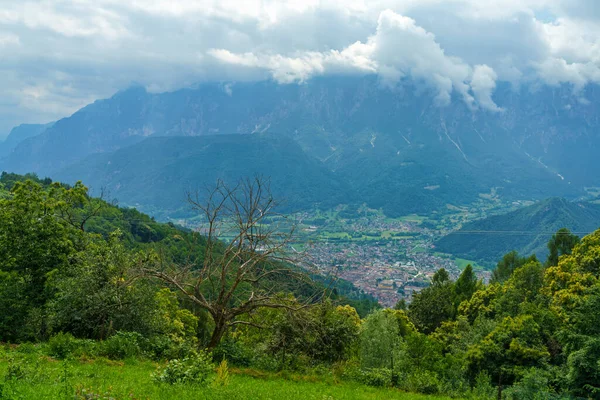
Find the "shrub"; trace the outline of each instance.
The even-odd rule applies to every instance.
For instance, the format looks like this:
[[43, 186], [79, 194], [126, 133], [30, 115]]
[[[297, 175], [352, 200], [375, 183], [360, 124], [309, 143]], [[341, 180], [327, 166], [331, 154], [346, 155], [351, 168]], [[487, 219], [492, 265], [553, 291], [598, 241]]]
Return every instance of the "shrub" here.
[[51, 337], [48, 341], [48, 354], [53, 357], [59, 359], [64, 359], [72, 355], [78, 346], [77, 340], [69, 333], [63, 333], [61, 332]]
[[27, 369], [23, 361], [19, 360], [15, 360], [13, 357], [8, 360], [8, 364], [4, 379], [5, 381], [12, 380], [20, 380], [25, 378], [27, 374]]
[[162, 360], [181, 359], [186, 357], [190, 354], [194, 353], [196, 346], [195, 344], [188, 341], [175, 341], [169, 337], [164, 335], [156, 335], [147, 340], [145, 344], [147, 352], [156, 360]]
[[204, 352], [201, 352], [194, 355], [191, 355], [181, 360], [176, 359], [170, 360], [163, 370], [153, 374], [153, 379], [157, 382], [171, 384], [185, 383], [202, 385], [206, 383], [209, 376], [214, 370], [210, 355]]
[[215, 386], [227, 386], [229, 383], [229, 370], [227, 360], [223, 360], [219, 365], [216, 370], [216, 377], [214, 382]]
[[468, 398], [474, 400], [491, 400], [495, 398], [497, 390], [491, 383], [491, 377], [487, 372], [483, 371], [477, 375], [475, 380], [475, 384], [472, 389]]
[[101, 354], [111, 359], [121, 359], [135, 357], [142, 355], [144, 347], [148, 347], [148, 342], [142, 335], [136, 332], [118, 332], [102, 343]]
[[355, 381], [369, 386], [380, 387], [391, 386], [391, 370], [386, 368], [376, 368], [362, 369], [355, 366], [349, 366], [342, 372], [342, 378], [348, 380]]
[[538, 369], [532, 368], [524, 374], [521, 380], [503, 392], [503, 398], [510, 400], [545, 400], [559, 398], [552, 391], [549, 385], [548, 377], [546, 372]]
[[39, 348], [35, 345], [31, 343], [27, 342], [19, 345], [16, 349], [17, 352], [24, 354], [33, 354], [37, 352], [38, 352]]
[[431, 371], [423, 370], [411, 370], [400, 379], [400, 388], [410, 392], [416, 392], [426, 394], [434, 394], [439, 393], [441, 384], [437, 375]]
[[241, 367], [247, 367], [251, 365], [252, 361], [252, 353], [245, 347], [237, 341], [230, 339], [225, 339], [213, 350], [213, 359], [215, 362], [219, 362], [225, 359], [233, 365]]

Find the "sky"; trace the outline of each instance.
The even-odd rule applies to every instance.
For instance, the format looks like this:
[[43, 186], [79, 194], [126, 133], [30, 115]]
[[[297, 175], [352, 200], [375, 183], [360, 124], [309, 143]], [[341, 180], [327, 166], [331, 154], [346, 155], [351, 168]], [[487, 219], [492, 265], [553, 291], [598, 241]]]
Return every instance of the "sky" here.
[[44, 123], [70, 115], [83, 106], [137, 83], [154, 92], [169, 91], [207, 81], [241, 81], [271, 79], [281, 84], [304, 84], [315, 76], [376, 74], [383, 85], [393, 86], [405, 79], [415, 79], [430, 86], [440, 107], [447, 105], [453, 92], [473, 109], [488, 112], [502, 112], [492, 98], [498, 81], [508, 81], [515, 85], [532, 83], [550, 85], [571, 84], [575, 95], [587, 85], [600, 82], [600, 1], [594, 0], [205, 0], [0, 0], [0, 138], [19, 123]]

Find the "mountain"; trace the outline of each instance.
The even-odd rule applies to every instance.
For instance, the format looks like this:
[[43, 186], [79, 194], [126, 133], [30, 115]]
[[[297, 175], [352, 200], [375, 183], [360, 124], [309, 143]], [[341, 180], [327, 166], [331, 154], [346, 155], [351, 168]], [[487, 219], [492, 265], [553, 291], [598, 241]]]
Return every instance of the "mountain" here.
[[7, 156], [18, 144], [22, 142], [26, 139], [36, 136], [40, 134], [48, 128], [52, 126], [53, 123], [46, 124], [23, 124], [13, 128], [7, 137], [4, 141], [0, 143], [0, 158]]
[[561, 228], [565, 227], [581, 236], [594, 231], [600, 226], [600, 205], [587, 202], [570, 202], [561, 198], [550, 198], [532, 205], [504, 214], [489, 217], [466, 224], [459, 230], [449, 234], [438, 240], [435, 245], [437, 251], [449, 253], [462, 258], [493, 264], [509, 251], [516, 250], [523, 255], [535, 254], [541, 259], [545, 259], [548, 253], [546, 245], [554, 232]]
[[[550, 196], [576, 197], [584, 194], [584, 188], [600, 187], [600, 164], [595, 161], [600, 147], [600, 113], [594, 105], [600, 101], [600, 87], [590, 85], [582, 92], [575, 95], [570, 87], [530, 86], [515, 87], [500, 83], [493, 97], [503, 112], [472, 110], [460, 99], [454, 98], [448, 107], [438, 107], [428, 89], [409, 81], [392, 88], [383, 85], [373, 76], [362, 77], [328, 77], [312, 79], [304, 84], [279, 85], [273, 82], [211, 83], [167, 93], [149, 93], [139, 86], [118, 93], [110, 99], [100, 100], [59, 121], [40, 135], [23, 141], [0, 166], [4, 170], [53, 176], [61, 170], [73, 171], [74, 163], [85, 169], [95, 163], [85, 158], [117, 151], [138, 143], [149, 137], [196, 137], [229, 134], [253, 134], [266, 132], [291, 139], [311, 158], [316, 159], [356, 195], [348, 201], [368, 203], [372, 207], [381, 208], [390, 216], [427, 212], [453, 204], [467, 204], [493, 188], [504, 199], [540, 199]], [[80, 169], [81, 178], [88, 176], [88, 171]]]
[[353, 197], [349, 188], [320, 162], [306, 155], [296, 143], [287, 137], [267, 134], [249, 135], [215, 135], [195, 137], [161, 137], [151, 138], [111, 153], [95, 155], [55, 173], [53, 177], [64, 182], [73, 183], [78, 180], [86, 182], [97, 195], [101, 187], [123, 204], [150, 211], [156, 216], [189, 214], [190, 209], [186, 201], [186, 193], [213, 187], [218, 178], [231, 185], [241, 178], [255, 175], [269, 177], [274, 197], [283, 201], [282, 210], [293, 211], [319, 204], [325, 207], [332, 207]]

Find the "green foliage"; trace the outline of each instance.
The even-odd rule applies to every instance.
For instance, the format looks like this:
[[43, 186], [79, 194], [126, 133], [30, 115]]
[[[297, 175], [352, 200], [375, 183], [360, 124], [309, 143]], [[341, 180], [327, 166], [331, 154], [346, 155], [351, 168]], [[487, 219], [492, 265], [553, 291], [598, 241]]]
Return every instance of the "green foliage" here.
[[176, 294], [167, 288], [163, 288], [155, 294], [156, 307], [154, 325], [154, 330], [168, 336], [173, 342], [178, 343], [188, 342], [193, 343], [197, 342], [198, 318], [193, 313], [186, 309], [180, 308]]
[[[159, 251], [165, 261], [196, 256], [205, 242], [194, 234], [141, 217], [137, 220], [124, 218], [129, 212], [89, 198], [81, 182], [71, 187], [38, 180], [22, 182], [12, 176], [2, 175], [11, 191], [0, 197], [0, 249], [6, 257], [0, 259], [0, 340], [16, 341], [49, 338], [43, 345], [23, 344], [15, 350], [0, 348], [0, 361], [9, 359], [0, 375], [6, 378], [1, 391], [15, 397], [16, 389], [48, 375], [37, 368], [42, 360], [70, 360], [56, 367], [52, 396], [70, 396], [76, 391], [71, 366], [99, 356], [109, 365], [172, 360], [152, 378], [157, 382], [206, 386], [214, 370], [213, 361], [220, 364], [212, 390], [220, 392], [235, 384], [237, 370], [229, 369], [229, 365], [275, 372], [289, 378], [295, 373], [310, 373], [331, 379], [335, 376], [370, 386], [394, 386], [407, 391], [480, 399], [504, 395], [506, 399], [543, 399], [569, 395], [600, 399], [600, 340], [600, 230], [576, 243], [576, 238], [560, 230], [549, 244], [550, 253], [559, 255], [545, 267], [534, 257], [522, 257], [513, 251], [500, 260], [489, 285], [478, 280], [469, 264], [454, 283], [443, 268], [434, 274], [431, 285], [415, 296], [407, 311], [402, 303], [395, 309], [375, 310], [362, 319], [338, 294], [304, 308], [296, 299], [311, 291], [308, 284], [292, 294], [292, 278], [268, 283], [281, 290], [278, 307], [258, 309], [232, 321], [224, 338], [211, 354], [195, 353], [214, 320], [166, 287], [140, 277], [147, 264], [155, 262]], [[110, 388], [97, 388], [97, 382], [76, 393], [111, 397]], [[215, 292], [201, 283], [196, 289], [196, 295], [211, 296]], [[199, 244], [191, 254], [177, 237]], [[172, 385], [150, 385], [158, 388]]]
[[432, 280], [432, 285], [422, 290], [417, 294], [414, 295], [413, 300], [410, 304], [408, 310], [408, 314], [411, 320], [419, 331], [426, 333], [431, 333], [440, 326], [443, 322], [451, 319], [455, 317], [454, 290], [453, 285], [449, 278], [448, 273], [442, 269], [435, 274]]
[[556, 265], [558, 259], [554, 255], [550, 257], [552, 249], [548, 245], [549, 241], [561, 247], [557, 254], [568, 254], [569, 250], [576, 238], [572, 235], [559, 233], [558, 241], [550, 232], [556, 232], [565, 228], [575, 232], [592, 232], [600, 226], [600, 205], [586, 202], [572, 202], [558, 198], [551, 198], [505, 214], [496, 215], [464, 224], [461, 229], [445, 236], [436, 242], [436, 251], [453, 254], [454, 256], [493, 265], [507, 252], [514, 250], [521, 254], [531, 254], [542, 260], [549, 256], [553, 261], [547, 261], [549, 265]]
[[29, 321], [29, 315], [32, 311], [41, 309], [54, 292], [46, 283], [49, 277], [68, 269], [70, 259], [75, 252], [79, 236], [77, 232], [65, 222], [57, 217], [64, 201], [64, 195], [82, 188], [65, 190], [54, 183], [46, 192], [38, 183], [28, 180], [24, 182], [16, 182], [12, 188], [10, 197], [0, 200], [0, 252], [3, 256], [0, 262], [0, 276], [1, 282], [0, 302], [7, 306], [0, 316], [0, 336], [6, 340], [14, 340], [28, 338], [39, 338], [45, 335], [45, 317], [37, 318], [38, 326], [25, 326]]
[[120, 331], [110, 337], [103, 342], [100, 351], [101, 355], [105, 356], [112, 359], [121, 359], [138, 357], [143, 354], [143, 349], [147, 347], [147, 340], [144, 336], [137, 332], [124, 332]]
[[206, 353], [201, 352], [189, 356], [181, 360], [175, 359], [169, 361], [165, 368], [153, 375], [154, 380], [159, 383], [176, 384], [190, 384], [203, 385], [207, 383], [209, 376], [214, 372], [214, 366], [211, 361], [211, 357]]
[[327, 362], [334, 362], [346, 359], [350, 356], [359, 334], [360, 320], [355, 310], [349, 306], [336, 306], [326, 301], [312, 307], [296, 312], [285, 312], [277, 314], [273, 323], [269, 326], [270, 336], [268, 343], [268, 351], [279, 356], [285, 365], [287, 357], [291, 357], [291, 360], [296, 361], [298, 357], [303, 355], [315, 360]]
[[586, 339], [580, 349], [576, 350], [569, 354], [567, 362], [568, 370], [567, 380], [574, 393], [581, 396], [590, 396], [596, 399], [600, 398], [600, 365], [599, 361], [600, 347], [600, 338], [596, 337], [591, 337]]
[[68, 333], [64, 333], [60, 332], [49, 339], [47, 344], [48, 348], [48, 354], [53, 357], [59, 359], [64, 359], [72, 355], [79, 345], [78, 341], [74, 338], [72, 334]]
[[507, 280], [516, 269], [524, 265], [529, 262], [537, 261], [536, 256], [526, 257], [520, 257], [517, 251], [511, 251], [503, 256], [502, 260], [498, 262], [498, 263], [492, 274], [491, 281], [493, 283], [501, 283]]
[[214, 385], [217, 386], [225, 386], [229, 385], [230, 381], [230, 377], [228, 365], [227, 360], [223, 359], [221, 362], [217, 367], [216, 370], [216, 376], [214, 381]]
[[570, 254], [575, 246], [579, 243], [580, 239], [577, 235], [572, 234], [567, 228], [561, 228], [552, 236], [547, 245], [549, 253], [546, 263], [547, 266], [558, 265], [559, 257], [566, 254]]
[[506, 400], [543, 400], [558, 399], [559, 397], [554, 394], [549, 384], [548, 374], [542, 370], [533, 368], [524, 373], [522, 378], [514, 385], [504, 391], [503, 396]]
[[252, 351], [248, 347], [243, 345], [240, 341], [236, 340], [231, 337], [227, 337], [219, 343], [219, 345], [212, 351], [213, 360], [217, 362], [225, 360], [229, 361], [233, 365], [241, 367], [248, 367], [252, 364], [254, 355]]
[[133, 280], [134, 274], [133, 269], [143, 261], [144, 255], [129, 252], [120, 241], [120, 231], [110, 234], [108, 241], [95, 236], [88, 236], [85, 250], [78, 254], [78, 264], [69, 271], [56, 276], [52, 283], [57, 292], [56, 296], [49, 302], [50, 317], [49, 326], [56, 331], [69, 331], [78, 336], [98, 339], [105, 338], [119, 330], [135, 330], [147, 334], [153, 331], [154, 317], [157, 307], [154, 290], [147, 282]]
[[343, 378], [347, 380], [358, 382], [365, 385], [376, 387], [387, 387], [392, 385], [392, 371], [388, 368], [361, 368], [357, 366], [348, 366], [343, 373]]
[[474, 272], [472, 267], [469, 263], [465, 268], [457, 280], [454, 285], [454, 308], [456, 313], [460, 304], [464, 301], [469, 300], [478, 288], [478, 281], [477, 277]]
[[483, 371], [483, 372], [478, 373], [475, 379], [475, 382], [472, 389], [468, 395], [468, 399], [473, 400], [493, 400], [496, 396], [496, 390], [491, 383], [491, 378], [487, 372]]

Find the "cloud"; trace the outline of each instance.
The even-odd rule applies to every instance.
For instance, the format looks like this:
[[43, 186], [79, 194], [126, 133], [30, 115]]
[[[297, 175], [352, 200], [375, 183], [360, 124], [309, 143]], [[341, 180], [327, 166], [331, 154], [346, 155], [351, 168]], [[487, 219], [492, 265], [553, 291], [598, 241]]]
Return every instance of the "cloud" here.
[[4, 33], [0, 32], [0, 48], [18, 45], [20, 45], [20, 40], [18, 36], [14, 34], [10, 33]]
[[162, 0], [3, 0], [0, 5], [0, 85], [4, 90], [0, 102], [0, 133], [21, 122], [42, 122], [67, 115], [91, 99], [106, 97], [136, 81], [156, 91], [171, 90], [204, 81], [234, 81], [272, 78], [283, 83], [305, 82], [315, 75], [340, 74], [378, 74], [382, 82], [393, 84], [403, 79], [418, 79], [433, 88], [440, 106], [458, 96], [471, 107], [499, 111], [492, 99], [496, 81], [510, 81], [514, 83], [571, 84], [576, 91], [599, 80], [600, 56], [600, 13], [595, 0]]
[[453, 90], [457, 91], [469, 106], [473, 105], [473, 98], [469, 92], [469, 87], [466, 82], [471, 74], [471, 68], [459, 58], [447, 55], [437, 42], [434, 35], [416, 24], [415, 20], [398, 14], [390, 10], [385, 10], [379, 16], [376, 34], [368, 39], [367, 45], [372, 48], [373, 57], [381, 68], [379, 73], [384, 81], [393, 84], [402, 77], [407, 76], [430, 83], [438, 92], [436, 99], [440, 105], [448, 105], [451, 99], [451, 94]]
[[502, 109], [496, 105], [492, 99], [492, 94], [496, 86], [497, 73], [493, 69], [486, 65], [477, 65], [474, 69], [470, 84], [476, 100], [478, 104], [482, 107], [492, 111], [502, 111]]
[[[474, 69], [459, 58], [447, 55], [435, 39], [434, 35], [416, 24], [415, 20], [386, 9], [379, 15], [376, 32], [363, 43], [359, 41], [339, 51], [332, 50], [325, 52], [305, 52], [295, 56], [287, 57], [279, 54], [271, 55], [248, 53], [236, 54], [224, 49], [212, 49], [208, 53], [221, 62], [251, 68], [267, 69], [273, 78], [280, 83], [304, 82], [313, 76], [342, 71], [349, 73], [377, 73], [384, 84], [393, 86], [405, 77], [425, 82], [437, 90], [436, 100], [439, 105], [446, 106], [451, 102], [452, 92], [456, 90], [470, 108], [478, 106], [494, 111], [500, 110], [492, 100], [492, 94], [497, 76], [493, 69], [485, 65], [479, 65]], [[468, 82], [473, 81], [473, 88]]]

